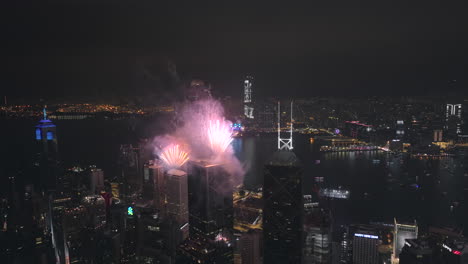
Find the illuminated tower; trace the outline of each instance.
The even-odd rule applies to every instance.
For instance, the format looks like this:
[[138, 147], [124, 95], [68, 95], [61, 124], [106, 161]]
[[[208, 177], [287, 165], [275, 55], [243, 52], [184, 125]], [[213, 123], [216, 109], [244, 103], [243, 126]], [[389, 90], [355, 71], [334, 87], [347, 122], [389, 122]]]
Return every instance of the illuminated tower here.
[[263, 190], [264, 208], [263, 212], [264, 216], [263, 228], [264, 234], [264, 263], [301, 263], [303, 223], [302, 167], [298, 159], [292, 150], [292, 114], [291, 117], [291, 128], [289, 138], [284, 139], [280, 137], [280, 120], [278, 120], [278, 151], [274, 153], [272, 158], [265, 164], [265, 170]]
[[394, 260], [398, 260], [406, 239], [417, 239], [418, 235], [418, 227], [416, 222], [415, 220], [414, 225], [408, 224], [402, 224], [398, 223], [396, 219], [394, 219], [394, 238], [393, 253], [392, 257]]
[[249, 119], [254, 119], [254, 109], [253, 104], [252, 93], [253, 77], [249, 76], [248, 75], [244, 81], [244, 115]]
[[367, 230], [363, 232], [355, 233], [353, 239], [353, 263], [360, 264], [368, 264], [379, 263], [378, 259], [379, 257], [378, 247], [379, 243], [379, 237], [377, 232], [372, 232], [371, 230]]
[[463, 121], [462, 116], [462, 104], [447, 104], [446, 107], [446, 117], [445, 122], [446, 120], [445, 128], [452, 137], [456, 137], [457, 135], [462, 134]]
[[36, 127], [35, 132], [35, 136], [38, 148], [38, 152], [40, 153], [39, 158], [40, 175], [39, 182], [40, 189], [45, 190], [54, 190], [57, 188], [58, 172], [58, 145], [56, 131], [56, 126], [49, 120], [47, 118], [46, 107], [43, 110], [43, 118]]

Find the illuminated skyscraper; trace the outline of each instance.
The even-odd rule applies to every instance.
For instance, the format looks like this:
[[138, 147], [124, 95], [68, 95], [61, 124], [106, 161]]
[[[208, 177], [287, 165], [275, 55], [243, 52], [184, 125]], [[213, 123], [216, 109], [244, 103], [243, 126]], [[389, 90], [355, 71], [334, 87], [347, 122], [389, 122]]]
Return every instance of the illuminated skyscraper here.
[[254, 111], [252, 94], [253, 78], [252, 76], [247, 76], [244, 81], [244, 101], [243, 99], [244, 105], [244, 114], [246, 118], [250, 119], [254, 119]]
[[39, 181], [38, 185], [40, 189], [45, 190], [54, 190], [57, 188], [58, 174], [58, 144], [56, 131], [56, 127], [51, 121], [47, 119], [46, 109], [44, 107], [43, 112], [43, 118], [36, 127], [35, 132], [35, 138], [37, 143], [39, 155], [39, 164], [40, 174]]
[[303, 221], [302, 166], [293, 151], [292, 126], [292, 101], [291, 104], [289, 137], [281, 138], [280, 107], [278, 102], [278, 151], [274, 153], [272, 158], [266, 163], [263, 189], [264, 209], [264, 220], [263, 224], [264, 236], [264, 263], [302, 263]]
[[392, 258], [394, 259], [398, 259], [402, 249], [405, 244], [405, 240], [408, 239], [417, 239], [418, 235], [418, 227], [416, 222], [415, 220], [414, 225], [408, 224], [402, 224], [398, 223], [396, 219], [394, 219], [394, 238], [393, 253]]
[[462, 117], [462, 113], [463, 105], [461, 104], [447, 104], [446, 107], [445, 122], [446, 120], [445, 129], [447, 130], [449, 137], [450, 135], [453, 139], [454, 138], [459, 135], [463, 132], [462, 130], [464, 121]]
[[371, 232], [367, 229], [366, 231], [354, 234], [353, 243], [353, 263], [358, 264], [375, 264], [379, 263], [379, 254], [378, 250], [379, 238], [378, 234], [375, 232]]
[[404, 122], [403, 120], [397, 120], [396, 123], [396, 137], [397, 139], [401, 139], [403, 138], [405, 134], [405, 129], [406, 131], [405, 127]]

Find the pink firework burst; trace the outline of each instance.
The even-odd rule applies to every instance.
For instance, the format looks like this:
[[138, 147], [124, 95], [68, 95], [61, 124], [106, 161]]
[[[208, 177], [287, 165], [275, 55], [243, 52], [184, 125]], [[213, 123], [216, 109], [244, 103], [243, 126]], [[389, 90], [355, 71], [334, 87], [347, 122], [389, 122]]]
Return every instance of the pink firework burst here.
[[207, 130], [210, 147], [214, 154], [219, 154], [224, 153], [232, 141], [232, 130], [229, 123], [224, 120], [214, 120], [216, 121], [209, 120], [209, 125]]
[[183, 150], [178, 146], [180, 145], [170, 145], [163, 150], [160, 156], [161, 159], [168, 168], [178, 168], [185, 164], [189, 159], [189, 157], [188, 153]]

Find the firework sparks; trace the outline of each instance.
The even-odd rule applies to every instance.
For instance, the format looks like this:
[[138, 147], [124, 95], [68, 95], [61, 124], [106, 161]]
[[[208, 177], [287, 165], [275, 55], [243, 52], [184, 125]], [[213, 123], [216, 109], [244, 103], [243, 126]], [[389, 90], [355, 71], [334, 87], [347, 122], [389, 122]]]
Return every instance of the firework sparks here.
[[209, 120], [208, 135], [211, 150], [215, 153], [219, 154], [224, 153], [232, 141], [232, 130], [228, 122], [217, 120], [215, 121]]
[[189, 159], [189, 154], [181, 149], [180, 149], [179, 145], [173, 145], [166, 147], [163, 151], [160, 156], [161, 159], [167, 167], [172, 168], [178, 168], [185, 164]]

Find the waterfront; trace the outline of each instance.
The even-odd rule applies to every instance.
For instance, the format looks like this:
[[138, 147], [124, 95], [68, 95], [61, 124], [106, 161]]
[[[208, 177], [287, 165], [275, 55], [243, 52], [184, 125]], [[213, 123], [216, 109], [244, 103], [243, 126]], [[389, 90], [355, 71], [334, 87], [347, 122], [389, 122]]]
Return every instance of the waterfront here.
[[[456, 220], [459, 224], [468, 222], [466, 210], [466, 204], [460, 204], [451, 210], [450, 206], [464, 198], [463, 192], [466, 187], [467, 157], [463, 155], [438, 159], [413, 159], [405, 155], [398, 155], [377, 151], [347, 152], [319, 152], [318, 147], [308, 143], [308, 138], [298, 134], [295, 138], [295, 152], [304, 166], [303, 183], [304, 194], [312, 194], [314, 184], [336, 189], [341, 188], [350, 192], [350, 198], [346, 200], [336, 199], [325, 202], [333, 208], [333, 213], [336, 224], [362, 223], [373, 221], [393, 222], [393, 217], [408, 221], [415, 218], [422, 226], [430, 225], [452, 225]], [[245, 178], [246, 185], [260, 185], [263, 179], [262, 165], [276, 148], [276, 139], [273, 135], [269, 137], [254, 137], [238, 139], [234, 143], [235, 150], [240, 151], [240, 159], [251, 166]], [[323, 177], [323, 183], [316, 181], [316, 177]], [[254, 162], [247, 162], [253, 158]]]
[[[366, 151], [362, 152], [333, 152], [327, 153], [319, 152], [317, 146], [309, 143], [308, 137], [303, 135], [294, 135], [294, 150], [304, 166], [303, 181], [304, 194], [313, 194], [314, 184], [319, 184], [323, 187], [349, 189], [350, 195], [348, 200], [335, 199], [326, 202], [333, 208], [334, 221], [338, 224], [353, 223], [362, 223], [372, 221], [392, 221], [394, 217], [404, 220], [416, 219], [421, 225], [449, 225], [456, 222], [468, 223], [466, 204], [455, 205], [463, 199], [463, 189], [466, 188], [467, 156], [463, 155], [438, 159], [423, 160], [381, 152]], [[135, 142], [139, 138], [163, 133], [165, 129], [155, 124], [153, 120], [113, 121], [79, 120], [75, 121], [56, 121], [62, 162], [66, 167], [75, 164], [94, 164], [104, 169], [106, 178], [116, 172], [116, 162], [120, 144]], [[246, 174], [244, 182], [247, 187], [259, 187], [263, 181], [263, 165], [277, 148], [276, 136], [272, 134], [258, 136], [235, 138], [232, 144], [236, 154], [246, 168]], [[2, 183], [6, 183], [8, 173], [25, 162], [25, 157], [31, 154], [35, 122], [30, 120], [10, 120], [8, 126], [11, 129], [2, 131], [2, 162]], [[316, 183], [316, 177], [323, 177], [323, 183]]]

